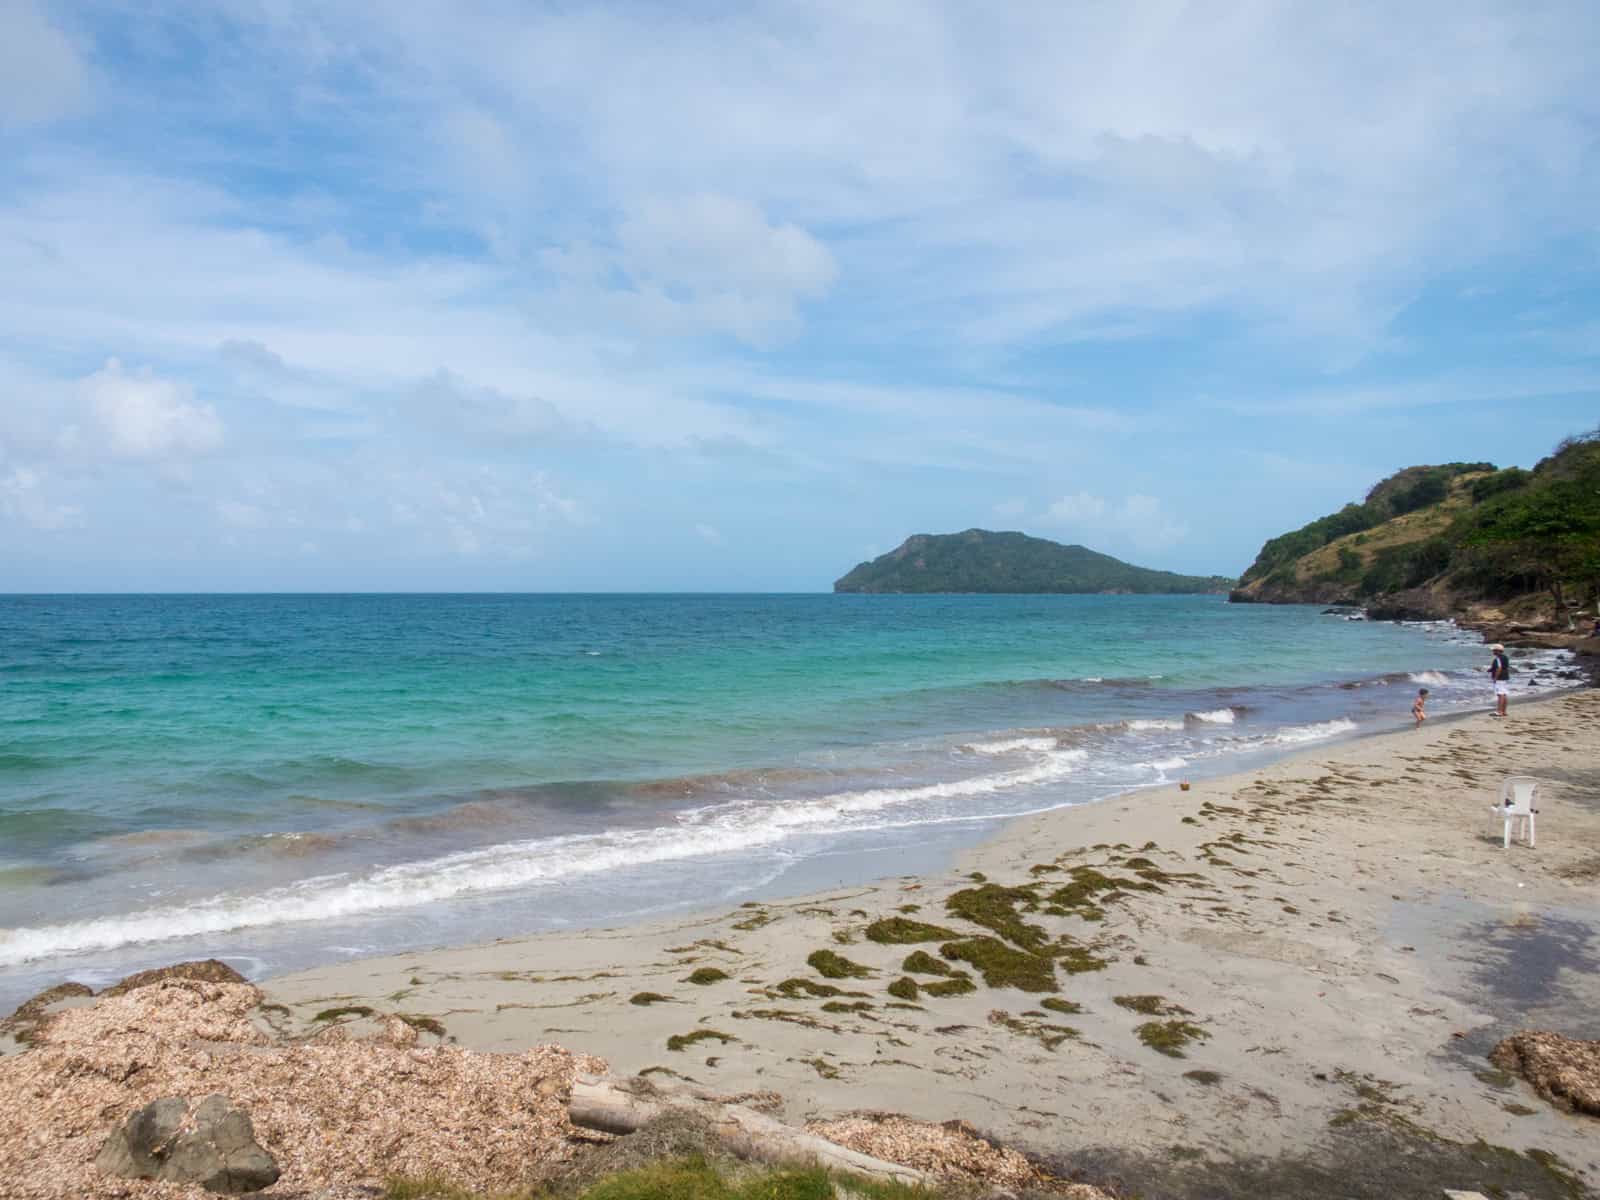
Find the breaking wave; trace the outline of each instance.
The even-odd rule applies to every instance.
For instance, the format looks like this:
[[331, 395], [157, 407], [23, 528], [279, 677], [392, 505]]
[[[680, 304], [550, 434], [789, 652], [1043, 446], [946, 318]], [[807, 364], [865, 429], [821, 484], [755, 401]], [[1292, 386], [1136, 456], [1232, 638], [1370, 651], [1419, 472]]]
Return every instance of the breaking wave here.
[[536, 886], [642, 866], [780, 846], [786, 839], [811, 833], [859, 832], [898, 823], [901, 812], [915, 824], [914, 806], [1002, 793], [1063, 778], [1088, 756], [1085, 749], [1050, 752], [1026, 768], [944, 783], [846, 792], [785, 806], [733, 802], [683, 812], [673, 825], [510, 842], [427, 860], [388, 867], [363, 877], [336, 875], [315, 877], [250, 895], [222, 895], [189, 905], [156, 907], [126, 915], [43, 927], [13, 929], [0, 935], [0, 967], [50, 957], [271, 925], [355, 917], [425, 905], [465, 896]]

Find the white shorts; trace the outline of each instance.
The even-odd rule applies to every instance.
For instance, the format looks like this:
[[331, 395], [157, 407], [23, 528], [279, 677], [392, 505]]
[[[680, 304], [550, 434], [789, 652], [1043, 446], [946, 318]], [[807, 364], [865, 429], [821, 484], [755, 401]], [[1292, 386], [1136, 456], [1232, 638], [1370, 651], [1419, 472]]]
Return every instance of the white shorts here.
[[1496, 681], [1494, 684], [1494, 692], [1497, 697], [1509, 695], [1509, 684], [1505, 681]]

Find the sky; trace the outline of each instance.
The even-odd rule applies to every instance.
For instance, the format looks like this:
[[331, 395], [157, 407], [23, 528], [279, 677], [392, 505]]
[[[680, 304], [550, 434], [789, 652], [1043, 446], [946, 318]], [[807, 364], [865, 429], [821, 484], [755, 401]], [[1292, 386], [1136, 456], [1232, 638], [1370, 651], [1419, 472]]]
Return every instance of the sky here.
[[1591, 76], [1600, 10], [1592, 1], [1000, 3], [819, 0], [715, 4], [284, 0], [0, 0], [0, 591], [815, 591], [913, 533], [1012, 528], [1170, 570], [1239, 574], [1265, 539], [1336, 509], [1400, 466], [1460, 459], [1527, 466], [1600, 418], [1600, 98]]

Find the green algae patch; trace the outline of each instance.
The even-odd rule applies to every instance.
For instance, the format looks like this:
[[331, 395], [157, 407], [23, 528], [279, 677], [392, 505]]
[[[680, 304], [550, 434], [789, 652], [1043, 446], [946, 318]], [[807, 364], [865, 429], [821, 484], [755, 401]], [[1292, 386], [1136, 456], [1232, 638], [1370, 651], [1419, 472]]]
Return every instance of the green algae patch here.
[[1186, 1057], [1182, 1048], [1194, 1041], [1211, 1036], [1203, 1029], [1193, 1023], [1180, 1020], [1146, 1022], [1136, 1027], [1135, 1032], [1140, 1041], [1150, 1048], [1168, 1057], [1179, 1058]]
[[866, 993], [849, 993], [831, 984], [820, 983], [806, 978], [795, 977], [784, 980], [768, 991], [788, 999], [798, 999], [803, 997], [820, 998], [832, 998], [845, 996], [866, 997]]
[[1221, 1082], [1223, 1075], [1217, 1071], [1204, 1069], [1197, 1069], [1184, 1072], [1184, 1077], [1204, 1086], [1214, 1086]]
[[725, 980], [729, 977], [727, 973], [715, 967], [703, 967], [695, 970], [685, 981], [692, 984], [704, 986]]
[[867, 940], [881, 944], [907, 944], [944, 941], [958, 936], [955, 931], [944, 927], [902, 917], [890, 917], [873, 922], [863, 932]]
[[889, 994], [903, 1001], [915, 1001], [919, 995], [919, 986], [917, 982], [908, 976], [902, 976], [889, 984], [887, 990]]
[[721, 1043], [736, 1043], [740, 1039], [713, 1029], [699, 1029], [686, 1034], [672, 1035], [667, 1039], [667, 1050], [672, 1051], [683, 1051], [696, 1044], [710, 1040], [715, 1040]]
[[645, 991], [637, 993], [629, 999], [630, 1004], [642, 1007], [657, 1003], [670, 1002], [672, 997], [658, 993]]
[[1081, 1014], [1084, 1010], [1080, 1003], [1054, 997], [1048, 997], [1040, 1002], [1042, 1008], [1065, 1015], [1072, 1015]]
[[[841, 1074], [840, 1069], [819, 1056], [814, 1058], [796, 1060], [813, 1068], [821, 1078], [832, 1080], [840, 1078]], [[831, 1186], [826, 1196], [831, 1197], [832, 1191]]]
[[976, 990], [976, 985], [966, 973], [962, 972], [951, 978], [928, 984], [921, 985], [922, 992], [926, 997], [945, 998], [967, 994]]
[[807, 964], [824, 977], [829, 979], [860, 978], [870, 977], [873, 973], [870, 969], [830, 950], [822, 949], [814, 952], [807, 957]]
[[1048, 1023], [1023, 1017], [1015, 1017], [1001, 1010], [993, 1010], [988, 1015], [988, 1023], [1005, 1028], [1016, 1034], [1037, 1040], [1048, 1050], [1055, 1050], [1061, 1043], [1079, 1038], [1079, 1032], [1072, 1027]]
[[427, 1033], [442, 1038], [447, 1037], [447, 1030], [443, 1023], [432, 1016], [398, 1013], [396, 1018], [420, 1033]]
[[1033, 912], [1039, 909], [1038, 898], [1031, 889], [1020, 887], [1010, 887], [984, 882], [980, 887], [964, 889], [954, 893], [946, 899], [945, 906], [950, 915], [987, 928], [1004, 939], [1029, 951], [1037, 951], [1047, 943], [1048, 937], [1043, 929], [1022, 919], [1018, 911]]
[[776, 915], [765, 909], [758, 908], [746, 918], [732, 925], [733, 929], [741, 931], [753, 931], [761, 928], [778, 919]]
[[314, 1022], [332, 1021], [347, 1017], [370, 1017], [375, 1015], [375, 1010], [367, 1006], [353, 1005], [332, 1008], [320, 1011], [313, 1018]]
[[976, 969], [990, 988], [1011, 987], [1030, 992], [1055, 992], [1057, 987], [1053, 962], [1048, 958], [1015, 949], [996, 938], [981, 936], [947, 943], [941, 946], [941, 953], [945, 958], [967, 963]]
[[1101, 970], [1108, 966], [1108, 960], [1098, 956], [1086, 947], [1077, 944], [1066, 938], [1062, 938], [1050, 952], [1063, 970], [1070, 974], [1077, 974]]
[[840, 1027], [823, 1021], [808, 1013], [790, 1010], [761, 1008], [741, 1011], [734, 1011], [731, 1015], [736, 1019], [745, 1020], [749, 1019], [764, 1020], [793, 1024], [807, 1028], [817, 1029], [836, 1034], [843, 1032]]
[[948, 977], [956, 973], [947, 963], [922, 950], [917, 950], [907, 956], [902, 963], [902, 970], [907, 973], [934, 975]]
[[1189, 1011], [1179, 1006], [1168, 1003], [1163, 996], [1156, 995], [1125, 995], [1113, 997], [1113, 1003], [1142, 1015], [1153, 1016], [1173, 1015], [1182, 1016], [1192, 1015]]
[[862, 1000], [852, 1001], [841, 1001], [835, 1000], [824, 1003], [821, 1007], [821, 1011], [832, 1014], [844, 1014], [861, 1013], [869, 1011], [874, 1007], [870, 1002]]

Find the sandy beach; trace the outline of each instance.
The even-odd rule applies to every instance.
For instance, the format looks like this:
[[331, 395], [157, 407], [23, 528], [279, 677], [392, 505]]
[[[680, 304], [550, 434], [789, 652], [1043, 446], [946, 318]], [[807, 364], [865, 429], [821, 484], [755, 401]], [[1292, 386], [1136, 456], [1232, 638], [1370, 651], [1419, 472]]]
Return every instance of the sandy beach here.
[[[576, 1070], [744, 1098], [796, 1125], [863, 1112], [960, 1122], [1027, 1153], [1058, 1179], [1090, 1182], [1121, 1198], [1435, 1196], [1446, 1186], [1505, 1196], [1582, 1197], [1600, 1180], [1595, 1118], [1560, 1110], [1486, 1057], [1500, 1039], [1527, 1028], [1592, 1040], [1600, 1034], [1600, 692], [1586, 691], [1514, 706], [1509, 721], [1478, 714], [1317, 749], [1248, 773], [1022, 818], [938, 877], [905, 877], [657, 922], [351, 962], [250, 984], [167, 981], [114, 996], [62, 995], [0, 1041], [0, 1088], [36, 1097], [0, 1110], [0, 1174], [27, 1196], [204, 1194], [171, 1185], [111, 1183], [90, 1165], [113, 1123], [155, 1096], [224, 1090], [246, 1098], [264, 1140], [289, 1166], [270, 1194], [348, 1196], [419, 1163], [484, 1187], [582, 1152], [559, 1106]], [[1537, 848], [1503, 842], [1489, 811], [1503, 777], [1516, 772], [1543, 781]], [[505, 1129], [539, 1131], [514, 1146]]]
[[[1534, 1195], [1579, 1194], [1600, 1179], [1595, 1120], [1557, 1111], [1485, 1059], [1497, 1040], [1521, 1028], [1600, 1037], [1600, 692], [1517, 705], [1508, 721], [1477, 715], [1310, 751], [1249, 774], [1154, 790], [1019, 820], [940, 878], [903, 878], [642, 926], [553, 935], [337, 965], [263, 984], [282, 1033], [296, 1037], [338, 1021], [356, 1035], [394, 1013], [433, 1018], [460, 1047], [515, 1052], [549, 1041], [608, 1060], [613, 1075], [690, 1081], [721, 1093], [776, 1092], [791, 1122], [865, 1109], [968, 1122], [1083, 1179], [1155, 1195], [1358, 1194], [1402, 1180], [1500, 1186]], [[1524, 772], [1545, 782], [1537, 848], [1504, 846], [1489, 811], [1503, 776]], [[1006, 951], [985, 959], [994, 932], [1009, 946], [1063, 938], [1053, 974], [1009, 979]]]

